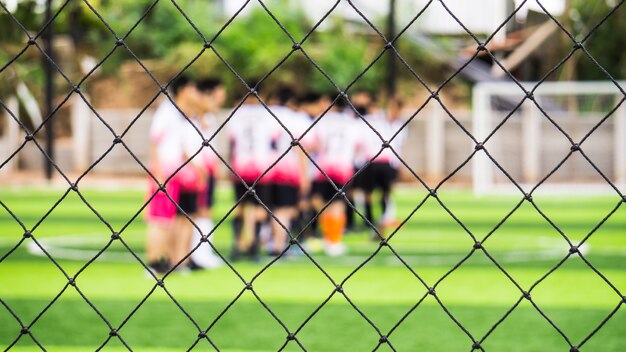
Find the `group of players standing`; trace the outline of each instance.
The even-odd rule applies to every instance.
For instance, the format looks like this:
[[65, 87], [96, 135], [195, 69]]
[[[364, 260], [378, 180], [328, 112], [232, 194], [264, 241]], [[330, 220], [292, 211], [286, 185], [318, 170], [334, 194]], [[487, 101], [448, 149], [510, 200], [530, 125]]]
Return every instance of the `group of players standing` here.
[[[147, 259], [152, 271], [164, 273], [177, 263], [180, 269], [211, 268], [223, 264], [210, 245], [214, 236], [211, 215], [219, 165], [223, 164], [229, 172], [234, 188], [237, 205], [233, 212], [233, 249], [230, 254], [232, 261], [246, 257], [256, 261], [264, 250], [269, 256], [290, 255], [300, 247], [290, 238], [297, 236], [297, 241], [311, 250], [324, 250], [330, 257], [346, 253], [343, 237], [346, 227], [353, 226], [355, 202], [363, 207], [367, 222], [382, 227], [394, 219], [390, 188], [397, 175], [397, 153], [401, 152], [404, 135], [400, 116], [401, 104], [398, 99], [390, 99], [387, 110], [378, 109], [370, 93], [360, 92], [354, 94], [349, 102], [342, 97], [309, 94], [297, 97], [292, 89], [283, 86], [266, 94], [255, 84], [256, 94], [246, 94], [242, 104], [231, 112], [225, 122], [219, 124], [217, 115], [226, 101], [226, 90], [219, 80], [209, 79], [193, 81], [181, 75], [170, 84], [171, 98], [163, 101], [155, 113], [150, 131], [151, 144], [150, 169], [158, 182], [165, 185], [166, 192], [156, 192], [156, 186], [152, 187], [146, 215], [148, 222]], [[375, 221], [372, 209], [372, 194], [377, 188], [381, 191], [381, 220]], [[228, 134], [228, 151], [219, 150], [216, 136], [224, 130]]]

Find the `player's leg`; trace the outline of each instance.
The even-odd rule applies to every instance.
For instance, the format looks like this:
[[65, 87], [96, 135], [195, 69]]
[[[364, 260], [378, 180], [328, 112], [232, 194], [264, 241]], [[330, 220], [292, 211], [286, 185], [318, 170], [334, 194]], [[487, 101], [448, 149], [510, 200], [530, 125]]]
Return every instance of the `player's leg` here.
[[[192, 249], [198, 247], [191, 255], [190, 267], [193, 269], [206, 268], [214, 268], [222, 265], [221, 259], [214, 253], [210, 243], [213, 243], [214, 236], [211, 232], [214, 226], [211, 217], [211, 209], [213, 204], [214, 198], [215, 179], [213, 175], [209, 175], [205, 188], [199, 192], [199, 208], [197, 217], [194, 220], [197, 226], [193, 228], [193, 232], [191, 246]], [[201, 242], [202, 236], [208, 236], [209, 243], [203, 243]]]
[[[353, 208], [348, 206], [349, 207], [345, 207], [346, 221], [346, 231], [350, 231], [354, 230], [355, 222], [355, 213]], [[358, 175], [351, 183], [346, 191], [346, 195], [348, 200], [351, 204], [355, 204], [355, 199], [354, 195], [356, 190], [359, 186], [359, 180]], [[356, 165], [353, 168], [355, 173], [359, 169]]]
[[298, 208], [299, 212], [298, 216], [292, 224], [292, 227], [296, 235], [300, 234], [298, 240], [302, 243], [304, 240], [306, 250], [313, 253], [320, 252], [323, 248], [323, 242], [318, 227], [319, 219], [317, 215], [315, 204], [315, 200], [317, 192], [315, 190], [317, 183], [313, 182], [309, 193], [300, 200]]
[[343, 243], [343, 236], [345, 232], [346, 219], [345, 216], [345, 202], [338, 200], [334, 200], [329, 206], [321, 215], [321, 226], [326, 242], [326, 253], [332, 256], [340, 255], [345, 253], [346, 249]]
[[252, 202], [251, 204], [253, 208], [252, 217], [253, 217], [252, 224], [252, 234], [250, 246], [247, 252], [251, 259], [254, 261], [258, 260], [262, 244], [261, 237], [262, 237], [261, 232], [269, 226], [271, 232], [271, 226], [268, 222], [269, 216], [266, 209], [272, 207], [272, 190], [269, 184], [257, 184], [255, 187], [256, 198], [251, 198]]
[[238, 184], [239, 191], [237, 192], [244, 196], [242, 202], [240, 203], [241, 207], [241, 217], [242, 225], [240, 233], [237, 240], [237, 244], [238, 250], [242, 253], [249, 251], [254, 241], [255, 234], [257, 206], [254, 197], [250, 194], [244, 195], [247, 191], [246, 187], [242, 184]]
[[[345, 202], [343, 199], [335, 197], [336, 191], [331, 182], [323, 182], [321, 189], [321, 198], [324, 204], [318, 204], [320, 213], [320, 225], [322, 233], [326, 243], [325, 251], [332, 256], [340, 255], [345, 253], [345, 247], [342, 242], [346, 224]], [[322, 210], [325, 204], [329, 204], [326, 208]], [[343, 185], [336, 185], [340, 187]]]
[[383, 178], [381, 184], [382, 193], [381, 202], [382, 215], [381, 224], [385, 227], [391, 226], [395, 221], [396, 216], [395, 211], [396, 208], [391, 195], [394, 182], [397, 178], [397, 170], [388, 163], [383, 164]]
[[296, 208], [298, 201], [298, 187], [285, 184], [277, 184], [273, 186], [274, 193], [273, 191], [275, 209], [274, 216], [277, 218], [272, 220], [274, 238], [273, 249], [271, 255], [278, 255], [285, 249], [291, 228], [292, 221], [295, 217], [296, 213]]
[[[366, 191], [367, 175], [368, 166], [362, 165], [359, 167], [355, 167], [355, 175], [351, 183], [351, 192], [352, 198], [349, 199], [354, 208], [359, 210], [364, 213], [367, 219], [368, 208], [371, 211], [371, 204], [368, 203], [367, 195]], [[355, 212], [352, 207], [348, 207], [352, 213], [356, 213]], [[361, 217], [362, 216], [358, 216], [354, 222], [358, 222]], [[355, 231], [357, 228], [356, 223], [354, 227]], [[350, 225], [347, 225], [347, 232]], [[364, 226], [366, 221], [363, 221]], [[349, 222], [349, 218], [347, 221]]]
[[248, 196], [242, 199], [247, 191], [246, 187], [239, 181], [233, 181], [233, 185], [235, 196], [235, 201], [239, 203], [233, 211], [233, 218], [232, 222], [233, 232], [233, 248], [230, 256], [231, 260], [235, 260], [239, 259], [240, 255], [245, 252], [244, 243], [245, 242], [242, 238], [244, 237], [244, 205], [248, 200]]
[[152, 186], [149, 194], [151, 199], [148, 205], [146, 216], [146, 220], [148, 224], [146, 247], [146, 254], [148, 265], [155, 273], [166, 273], [169, 269], [169, 252], [168, 254], [169, 242], [174, 225], [176, 210], [175, 205], [172, 201], [177, 202], [179, 197], [179, 189], [173, 179], [166, 186], [166, 190], [167, 194], [160, 191], [153, 196], [153, 194], [156, 190], [156, 187]]
[[178, 269], [184, 268], [188, 262], [188, 258], [186, 258], [190, 252], [189, 245], [191, 243], [193, 231], [193, 227], [191, 220], [196, 217], [198, 208], [198, 191], [181, 191], [179, 203], [179, 207], [176, 219], [174, 232], [172, 238], [172, 253], [171, 262], [173, 266], [179, 264]]
[[280, 254], [283, 249], [286, 232], [283, 226], [288, 228], [286, 224], [284, 208], [282, 196], [282, 184], [275, 183], [270, 186], [271, 188], [273, 202], [272, 209], [273, 216], [270, 219], [272, 230], [272, 234], [271, 243], [268, 243], [267, 251], [270, 256], [276, 256]]
[[364, 206], [365, 216], [368, 222], [375, 225], [372, 206], [372, 196], [375, 185], [373, 178], [373, 164], [369, 164], [361, 173], [361, 182], [363, 190], [364, 196]]
[[372, 166], [371, 164], [364, 167], [361, 171], [357, 177], [359, 178], [359, 182], [363, 195], [363, 204], [365, 219], [371, 223], [374, 221], [374, 216], [372, 210], [372, 191], [373, 187], [372, 176]]
[[[247, 192], [247, 187], [236, 181], [235, 186], [237, 200], [241, 199], [239, 206], [240, 210], [241, 226], [240, 231], [235, 232], [235, 248], [231, 255], [231, 259], [236, 260], [243, 254], [250, 256], [254, 260], [258, 259], [260, 244], [260, 236], [263, 223], [267, 220], [267, 213], [264, 207], [259, 204], [255, 196]], [[266, 193], [269, 190], [264, 186], [256, 184], [255, 189], [256, 196], [263, 201], [269, 197]]]
[[148, 225], [146, 248], [146, 254], [148, 265], [155, 273], [163, 273], [167, 271], [169, 266], [166, 259], [167, 247], [167, 242], [168, 236], [171, 231], [172, 223], [168, 222], [150, 221]]

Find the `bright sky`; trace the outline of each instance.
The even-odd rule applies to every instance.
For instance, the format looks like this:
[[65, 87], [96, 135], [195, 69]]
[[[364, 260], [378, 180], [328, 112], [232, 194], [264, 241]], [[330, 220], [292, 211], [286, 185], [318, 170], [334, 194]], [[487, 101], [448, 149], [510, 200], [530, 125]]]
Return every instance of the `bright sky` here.
[[[551, 13], [556, 16], [562, 14], [565, 6], [565, 0], [540, 0], [541, 4]], [[526, 10], [521, 12], [520, 15], [524, 17], [527, 9], [531, 9], [541, 11], [541, 7], [537, 4], [537, 0], [528, 0], [524, 7]], [[19, 0], [4, 0], [5, 5], [11, 12], [15, 9]], [[231, 7], [238, 8], [241, 4], [237, 1], [230, 1], [226, 4]], [[382, 1], [378, 0], [362, 0], [358, 2], [370, 3], [373, 5]], [[523, 0], [515, 0], [517, 6], [522, 3]], [[43, 5], [44, 1], [42, 0], [38, 0], [39, 5]], [[472, 0], [474, 3], [471, 5], [474, 6], [476, 2], [480, 2], [480, 0]]]
[[[554, 16], [560, 16], [563, 12], [565, 8], [565, 0], [540, 0], [541, 5], [551, 14]], [[525, 19], [528, 10], [534, 10], [539, 12], [543, 12], [542, 8], [539, 5], [536, 0], [528, 0], [518, 15]], [[524, 0], [515, 0], [517, 8]]]
[[[1, 1], [3, 2], [9, 12], [13, 12], [17, 9], [18, 3], [23, 2], [23, 0], [0, 0]], [[37, 4], [36, 11], [41, 12], [45, 11], [46, 0], [37, 0], [36, 3]]]
[[9, 12], [12, 12], [16, 10], [18, 2], [17, 0], [6, 0], [4, 3]]

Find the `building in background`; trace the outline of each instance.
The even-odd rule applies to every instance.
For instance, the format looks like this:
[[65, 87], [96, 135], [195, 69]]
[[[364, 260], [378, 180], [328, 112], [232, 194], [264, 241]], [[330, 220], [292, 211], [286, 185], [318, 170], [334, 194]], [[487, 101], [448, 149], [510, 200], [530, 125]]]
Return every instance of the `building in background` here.
[[[458, 19], [467, 29], [476, 34], [492, 34], [522, 2], [522, 0], [444, 0], [444, 4]], [[416, 28], [425, 33], [432, 34], [461, 35], [468, 34], [447, 11], [439, 1], [433, 1], [416, 22]], [[361, 11], [364, 16], [373, 21], [383, 19], [389, 12], [389, 5], [388, 1], [370, 0], [355, 0], [351, 2]], [[287, 0], [293, 6], [302, 6], [312, 21], [318, 21], [337, 1], [335, 0]], [[403, 25], [407, 23], [428, 4], [430, 0], [396, 0], [398, 24]], [[341, 1], [331, 16], [341, 16], [347, 19], [357, 21], [363, 21], [362, 17], [345, 1]], [[218, 0], [218, 6], [221, 6], [226, 16], [233, 16], [247, 2], [244, 0]], [[559, 16], [563, 13], [565, 6], [565, 0], [544, 0], [540, 3], [554, 16]], [[524, 21], [529, 10], [542, 11], [541, 7], [534, 1], [528, 1], [516, 15], [517, 21]], [[266, 4], [271, 7], [272, 3]]]

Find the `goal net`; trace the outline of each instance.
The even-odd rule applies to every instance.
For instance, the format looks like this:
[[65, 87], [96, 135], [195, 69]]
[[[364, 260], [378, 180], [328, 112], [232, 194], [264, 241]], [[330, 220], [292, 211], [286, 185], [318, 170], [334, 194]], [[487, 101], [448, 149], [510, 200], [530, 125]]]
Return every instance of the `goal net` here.
[[533, 93], [529, 97], [520, 86], [513, 82], [493, 82], [477, 84], [473, 90], [472, 115], [473, 135], [479, 143], [484, 143], [485, 150], [478, 150], [473, 159], [472, 179], [474, 193], [478, 195], [507, 192], [519, 192], [515, 182], [527, 193], [538, 185], [542, 192], [571, 193], [596, 193], [613, 191], [613, 187], [621, 188], [626, 181], [626, 99], [622, 90], [626, 82], [608, 82], [543, 82], [535, 89], [536, 83], [527, 82], [521, 83], [525, 90]]

